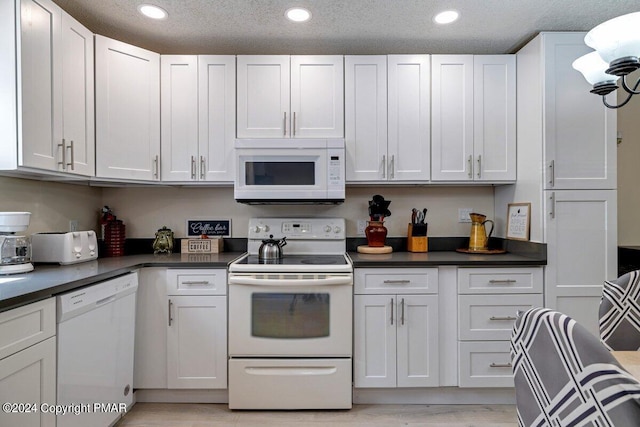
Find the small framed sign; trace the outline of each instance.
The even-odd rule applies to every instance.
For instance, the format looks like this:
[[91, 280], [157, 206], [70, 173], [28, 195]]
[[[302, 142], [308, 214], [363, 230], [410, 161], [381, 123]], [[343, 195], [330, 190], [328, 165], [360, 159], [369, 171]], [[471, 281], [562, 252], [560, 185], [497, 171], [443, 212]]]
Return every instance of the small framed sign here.
[[187, 219], [186, 224], [186, 237], [199, 237], [203, 235], [210, 237], [231, 237], [231, 219]]
[[507, 226], [507, 231], [506, 235], [507, 239], [528, 241], [530, 237], [530, 223], [531, 203], [508, 203]]

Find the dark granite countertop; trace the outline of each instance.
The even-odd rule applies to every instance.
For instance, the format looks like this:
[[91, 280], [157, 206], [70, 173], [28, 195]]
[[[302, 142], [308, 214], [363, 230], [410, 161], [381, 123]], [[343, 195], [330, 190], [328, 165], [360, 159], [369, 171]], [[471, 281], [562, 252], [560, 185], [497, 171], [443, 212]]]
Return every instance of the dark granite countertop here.
[[65, 292], [101, 281], [116, 277], [142, 267], [204, 268], [226, 268], [231, 261], [243, 254], [242, 252], [223, 252], [216, 254], [199, 254], [183, 255], [179, 254], [161, 255], [136, 255], [108, 258], [101, 258], [97, 260], [76, 264], [63, 266], [55, 264], [36, 264], [34, 270], [28, 273], [9, 275], [0, 275], [0, 311], [2, 311], [50, 297]]

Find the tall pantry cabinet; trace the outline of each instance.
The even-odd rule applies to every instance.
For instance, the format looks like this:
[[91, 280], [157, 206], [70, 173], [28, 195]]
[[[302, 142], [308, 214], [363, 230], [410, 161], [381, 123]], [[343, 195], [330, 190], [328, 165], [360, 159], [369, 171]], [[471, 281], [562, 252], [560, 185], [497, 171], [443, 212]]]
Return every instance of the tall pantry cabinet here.
[[531, 202], [531, 241], [547, 243], [547, 265], [545, 269], [545, 306], [558, 310], [572, 317], [585, 326], [594, 334], [598, 334], [598, 311], [603, 281], [617, 278], [616, 112], [604, 106], [600, 97], [589, 93], [590, 86], [571, 65], [575, 59], [590, 51], [583, 41], [585, 33], [541, 33], [517, 53], [517, 94], [518, 178], [513, 186], [495, 187], [495, 216], [503, 225], [500, 229], [505, 229], [507, 204], [513, 202]]

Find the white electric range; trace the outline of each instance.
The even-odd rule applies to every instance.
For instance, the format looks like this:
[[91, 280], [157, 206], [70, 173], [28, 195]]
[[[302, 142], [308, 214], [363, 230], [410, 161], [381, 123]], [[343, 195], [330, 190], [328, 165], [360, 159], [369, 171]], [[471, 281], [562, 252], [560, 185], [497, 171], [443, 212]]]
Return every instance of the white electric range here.
[[[343, 409], [352, 407], [352, 324], [353, 268], [346, 251], [345, 221], [341, 218], [254, 218], [249, 220], [248, 253], [229, 266], [229, 408], [234, 409]], [[257, 256], [263, 240], [272, 238], [278, 240], [284, 237], [288, 243], [281, 249], [284, 255], [279, 260], [262, 260]]]

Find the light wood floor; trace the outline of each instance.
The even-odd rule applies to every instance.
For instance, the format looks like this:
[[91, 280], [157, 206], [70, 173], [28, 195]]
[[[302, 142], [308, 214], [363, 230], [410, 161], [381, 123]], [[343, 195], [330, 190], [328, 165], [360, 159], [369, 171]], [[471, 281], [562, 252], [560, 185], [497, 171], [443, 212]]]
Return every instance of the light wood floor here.
[[514, 405], [356, 405], [350, 410], [302, 411], [231, 411], [225, 404], [197, 404], [137, 403], [116, 426], [121, 427], [208, 427], [229, 426], [256, 427], [260, 426], [273, 427], [277, 426], [288, 427], [316, 427], [328, 425], [334, 427], [345, 426], [349, 427], [380, 426], [467, 427], [517, 427], [515, 409]]

